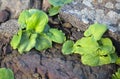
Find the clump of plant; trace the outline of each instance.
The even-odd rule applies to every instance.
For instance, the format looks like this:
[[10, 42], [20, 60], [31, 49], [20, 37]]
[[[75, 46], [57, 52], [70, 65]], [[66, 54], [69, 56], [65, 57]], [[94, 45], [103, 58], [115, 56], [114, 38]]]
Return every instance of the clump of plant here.
[[14, 75], [11, 69], [7, 68], [0, 68], [0, 79], [14, 79]]
[[21, 55], [23, 52], [27, 52], [29, 51], [33, 48], [35, 48], [37, 50], [41, 51], [45, 49], [53, 47], [52, 46], [52, 41], [57, 43], [61, 43], [60, 44], [64, 42], [66, 39], [65, 34], [60, 30], [53, 28], [49, 28], [51, 27], [47, 24], [48, 22], [48, 16], [42, 11], [35, 9], [31, 9], [29, 10], [25, 10], [21, 13], [19, 17], [18, 22], [20, 26], [18, 33], [15, 35], [13, 37], [10, 43], [13, 48], [14, 49], [18, 49], [18, 50], [20, 53]]
[[53, 16], [59, 13], [60, 10], [63, 5], [69, 3], [73, 1], [71, 0], [48, 0], [51, 5], [52, 5], [50, 9], [49, 10], [49, 16]]
[[120, 79], [120, 68], [118, 68], [117, 72], [114, 72], [116, 73], [112, 75], [112, 79]]
[[96, 24], [90, 25], [90, 26], [84, 33], [84, 37], [83, 37], [75, 42], [75, 43], [71, 40], [66, 41], [63, 45], [62, 49], [62, 53], [65, 55], [76, 53], [81, 55], [81, 60], [83, 64], [91, 66], [98, 66], [111, 63], [115, 63], [118, 57], [115, 52], [115, 47], [113, 45], [111, 40], [109, 39], [111, 38], [106, 38], [102, 37], [105, 32], [106, 32], [107, 28], [107, 26], [102, 24], [94, 23]]

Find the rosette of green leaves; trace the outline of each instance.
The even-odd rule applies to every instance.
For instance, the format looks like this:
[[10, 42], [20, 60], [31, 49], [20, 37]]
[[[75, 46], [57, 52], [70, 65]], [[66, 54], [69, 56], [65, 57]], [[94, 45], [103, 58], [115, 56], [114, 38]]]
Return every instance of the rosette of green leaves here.
[[11, 69], [5, 68], [0, 68], [0, 79], [14, 79], [14, 75]]
[[63, 5], [69, 3], [73, 1], [71, 0], [48, 0], [49, 2], [52, 6], [49, 10], [49, 16], [53, 16], [59, 13], [60, 10]]
[[[96, 42], [96, 44], [93, 42], [90, 43], [92, 44], [88, 43], [87, 42], [89, 41], [83, 41], [86, 42], [86, 44], [87, 46], [78, 46], [79, 45], [81, 44], [79, 43], [78, 45], [76, 42], [77, 46], [76, 47], [75, 45], [75, 49], [77, 47], [83, 50], [79, 50], [78, 49], [76, 53], [81, 54], [82, 57], [81, 58], [82, 63], [87, 65], [94, 66], [98, 66], [111, 63], [115, 63], [117, 58], [117, 56], [115, 52], [115, 49], [113, 45], [111, 40], [108, 38], [101, 38], [101, 40], [98, 40], [102, 43]], [[75, 52], [76, 50], [76, 49], [73, 51]]]
[[48, 22], [48, 16], [42, 11], [35, 9], [31, 9], [29, 10], [25, 10], [21, 13], [19, 17], [18, 22], [20, 24], [20, 28], [17, 34], [13, 36], [13, 37], [10, 43], [13, 48], [14, 49], [18, 49], [18, 51], [22, 54], [23, 52], [27, 52], [31, 50], [33, 48], [37, 49], [37, 50], [41, 51], [45, 49], [53, 47], [52, 46], [52, 41], [56, 42], [57, 43], [63, 43], [66, 39], [65, 35], [61, 30], [50, 28], [51, 27], [47, 24]]
[[103, 35], [107, 29], [107, 27], [105, 25], [96, 23], [92, 25], [84, 32], [85, 37], [82, 38], [75, 42], [75, 43], [71, 41], [66, 41], [63, 45], [62, 50], [63, 54], [69, 54], [76, 53], [81, 55], [81, 60], [83, 64], [91, 66], [98, 66], [111, 63], [115, 63], [118, 57], [115, 52], [115, 49], [113, 45], [111, 40], [108, 38], [102, 38]]

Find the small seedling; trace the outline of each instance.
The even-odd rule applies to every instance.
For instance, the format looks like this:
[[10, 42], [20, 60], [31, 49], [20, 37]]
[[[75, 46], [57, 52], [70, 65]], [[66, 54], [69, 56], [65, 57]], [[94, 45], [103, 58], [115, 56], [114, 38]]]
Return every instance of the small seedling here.
[[94, 23], [96, 24], [90, 25], [90, 26], [84, 33], [84, 37], [76, 41], [75, 43], [69, 40], [64, 43], [62, 49], [62, 53], [65, 55], [69, 54], [76, 53], [81, 55], [81, 60], [83, 64], [91, 66], [98, 66], [111, 63], [116, 63], [116, 61], [118, 57], [115, 52], [115, 47], [113, 45], [111, 40], [109, 39], [111, 38], [104, 38], [102, 37], [105, 32], [106, 32], [107, 28], [107, 26], [102, 24]]
[[62, 6], [68, 3], [72, 2], [72, 0], [48, 0], [51, 5], [52, 5], [50, 9], [49, 10], [49, 16], [53, 16], [59, 13], [60, 10]]
[[64, 42], [66, 39], [65, 34], [60, 30], [53, 28], [49, 28], [51, 27], [47, 24], [48, 22], [48, 16], [42, 11], [35, 9], [31, 9], [29, 10], [25, 10], [21, 13], [19, 17], [18, 22], [20, 25], [20, 27], [18, 33], [15, 35], [13, 37], [10, 43], [13, 48], [14, 49], [18, 49], [18, 50], [20, 53], [21, 55], [23, 52], [27, 52], [29, 51], [33, 48], [35, 48], [37, 50], [41, 51], [45, 49], [53, 47], [52, 46], [52, 41], [57, 43], [61, 43], [60, 44]]

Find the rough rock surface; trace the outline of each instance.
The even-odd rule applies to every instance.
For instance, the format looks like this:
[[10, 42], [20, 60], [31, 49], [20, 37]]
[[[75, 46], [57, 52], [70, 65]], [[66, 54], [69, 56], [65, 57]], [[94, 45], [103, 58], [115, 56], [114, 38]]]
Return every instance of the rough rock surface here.
[[86, 30], [86, 29], [89, 25], [90, 24], [97, 22], [100, 23], [105, 24], [107, 25], [109, 29], [109, 33], [110, 37], [112, 37], [116, 40], [120, 41], [120, 0], [74, 0], [73, 2], [69, 4], [64, 6], [61, 10], [60, 15], [64, 20], [70, 23], [74, 26], [78, 28], [78, 29], [83, 31]]
[[34, 50], [24, 55], [18, 55], [18, 52], [14, 51], [13, 52], [14, 55], [11, 54], [11, 55], [6, 56], [2, 62], [1, 63], [1, 67], [6, 67], [10, 68], [14, 71], [15, 77], [15, 79], [111, 79], [111, 76], [113, 72], [114, 66], [110, 65], [106, 65], [98, 67], [91, 67], [80, 64], [82, 63], [79, 60], [79, 56], [76, 56], [78, 55], [64, 57], [63, 54], [62, 56], [59, 49], [57, 49], [54, 48], [47, 51], [42, 52], [38, 52]]
[[4, 10], [5, 9], [9, 10], [11, 14], [11, 18], [18, 18], [19, 15], [21, 11], [27, 9], [32, 8], [36, 8], [40, 9], [41, 5], [41, 0], [10, 0], [12, 1], [8, 0], [0, 0], [0, 10]]
[[6, 10], [1, 10], [0, 13], [0, 23], [2, 23], [8, 20], [10, 15], [10, 13]]
[[1, 24], [0, 27], [0, 34], [2, 34], [2, 35], [10, 37], [17, 33], [18, 29], [18, 25], [19, 27], [17, 20], [13, 19], [7, 21], [6, 22]]

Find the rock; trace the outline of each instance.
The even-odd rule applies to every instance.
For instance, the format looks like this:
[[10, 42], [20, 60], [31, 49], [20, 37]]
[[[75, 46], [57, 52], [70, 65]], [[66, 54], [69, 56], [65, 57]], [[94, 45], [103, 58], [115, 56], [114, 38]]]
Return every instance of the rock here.
[[71, 37], [72, 39], [70, 40], [78, 40], [82, 38], [83, 36], [83, 32], [81, 31], [76, 30], [78, 29], [73, 28], [70, 30], [72, 35]]
[[[117, 1], [113, 0], [74, 0], [73, 2], [62, 7], [61, 12], [60, 10], [60, 15], [62, 19], [63, 19], [67, 22], [71, 23], [73, 26], [78, 28], [79, 30], [84, 31], [88, 28], [89, 25], [94, 23], [97, 22], [102, 24], [106, 24], [107, 25], [109, 30], [108, 33], [109, 36], [115, 39], [115, 40], [120, 42], [120, 26], [119, 28], [120, 20], [120, 15], [119, 2], [120, 0], [115, 0]], [[114, 6], [115, 4], [115, 8]]]
[[31, 1], [31, 5], [30, 3], [31, 7], [28, 8], [32, 8], [41, 9], [42, 7], [42, 3], [41, 5], [42, 1], [43, 0], [29, 0]]
[[10, 16], [10, 14], [7, 10], [4, 10], [0, 11], [0, 23], [4, 22], [8, 20]]
[[4, 10], [5, 9], [9, 10], [11, 14], [11, 18], [18, 18], [19, 15], [22, 10], [33, 8], [38, 8], [38, 10], [41, 6], [41, 2], [40, 1], [42, 0], [10, 0], [12, 1], [6, 0], [1, 0], [0, 10]]
[[104, 1], [102, 0], [98, 0], [98, 3], [102, 3]]
[[9, 45], [10, 38], [4, 36], [0, 34], [0, 62], [2, 58], [3, 59], [6, 54], [10, 54], [12, 50], [10, 46]]
[[[108, 3], [103, 1], [100, 7], [100, 3], [99, 5], [95, 5], [98, 3], [94, 3], [96, 2], [90, 0], [86, 0], [87, 3], [83, 2], [85, 1], [77, 0], [73, 0], [75, 1], [68, 5], [65, 5], [61, 10], [60, 14], [63, 19], [67, 21], [70, 21], [68, 20], [73, 19], [69, 22], [71, 23], [71, 21], [77, 20], [79, 20], [75, 23], [72, 22], [72, 25], [77, 27], [79, 28], [82, 26], [80, 25], [76, 25], [80, 23], [77, 22], [81, 21], [82, 25], [83, 23], [85, 24], [89, 24], [93, 23], [97, 21], [97, 22], [102, 23], [109, 25], [113, 24], [117, 22], [117, 19], [118, 21], [120, 17], [119, 16], [120, 14], [115, 11], [111, 9], [110, 10], [106, 8], [105, 9], [105, 4], [108, 4], [113, 3], [112, 1]], [[94, 5], [94, 8], [88, 7], [90, 6], [86, 6], [88, 2], [92, 4], [93, 7]], [[110, 23], [108, 19], [112, 20], [112, 19], [111, 17], [115, 17], [116, 20], [113, 20], [112, 24], [111, 21]], [[109, 14], [109, 12], [112, 12], [112, 14], [110, 13], [111, 15], [113, 14], [116, 16], [110, 16], [110, 18], [107, 14]], [[102, 5], [103, 3], [104, 5], [104, 6]], [[68, 18], [67, 20], [65, 19]], [[71, 15], [71, 19], [70, 17]], [[81, 29], [82, 31], [82, 28]]]
[[115, 4], [116, 9], [120, 10], [120, 2], [118, 3]]
[[120, 2], [120, 0], [115, 0], [118, 2]]
[[13, 19], [7, 21], [6, 22], [1, 24], [0, 27], [0, 34], [5, 35], [3, 36], [11, 37], [15, 34], [16, 34], [18, 30], [18, 25], [19, 27], [17, 20]]
[[89, 7], [93, 8], [93, 5], [91, 4], [92, 0], [83, 0], [83, 4], [84, 4]]
[[109, 2], [107, 2], [105, 6], [107, 8], [114, 8], [114, 7], [113, 3]]
[[[54, 49], [49, 50], [49, 53], [53, 53], [48, 55], [47, 54], [48, 51], [42, 52], [41, 53], [34, 50], [31, 51], [26, 54], [22, 55], [16, 54], [19, 52], [13, 51], [13, 54], [9, 55], [8, 55], [3, 59], [1, 63], [1, 67], [5, 67], [10, 68], [14, 71], [15, 79], [110, 79], [112, 75], [113, 71], [114, 69], [115, 71], [114, 65], [107, 65], [96, 67], [92, 67], [86, 66], [82, 64], [81, 63], [79, 57], [74, 55], [75, 56], [68, 56], [67, 55], [66, 60], [63, 55], [60, 54], [61, 51], [53, 48]], [[55, 50], [54, 52], [52, 51]]]

